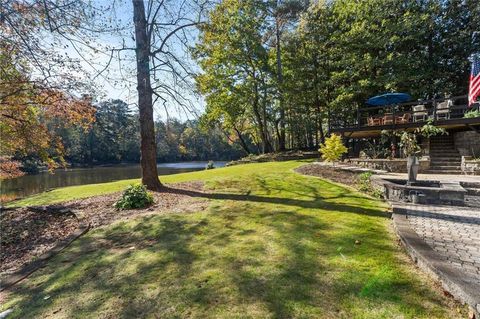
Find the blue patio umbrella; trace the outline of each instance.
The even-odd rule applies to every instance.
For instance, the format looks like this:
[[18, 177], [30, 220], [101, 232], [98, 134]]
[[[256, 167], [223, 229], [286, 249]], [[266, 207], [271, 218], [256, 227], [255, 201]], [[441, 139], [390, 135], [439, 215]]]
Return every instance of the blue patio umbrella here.
[[373, 106], [380, 106], [396, 104], [402, 103], [411, 100], [411, 96], [409, 94], [403, 93], [387, 93], [380, 95], [369, 98], [366, 103]]

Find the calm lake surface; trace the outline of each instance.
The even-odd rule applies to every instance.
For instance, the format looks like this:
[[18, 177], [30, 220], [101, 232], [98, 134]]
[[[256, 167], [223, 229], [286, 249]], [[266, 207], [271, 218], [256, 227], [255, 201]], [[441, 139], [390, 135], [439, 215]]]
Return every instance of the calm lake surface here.
[[[62, 170], [56, 170], [54, 174], [44, 172], [34, 175], [27, 175], [17, 178], [0, 181], [0, 191], [2, 195], [12, 196], [17, 198], [39, 193], [52, 189], [66, 186], [90, 184], [108, 182], [126, 179], [140, 178], [141, 174], [140, 165], [114, 165], [112, 166], [102, 166], [90, 168], [77, 168]], [[195, 162], [163, 163], [158, 164], [158, 171], [159, 175], [166, 175], [201, 170], [205, 169], [207, 162], [201, 161]], [[227, 163], [223, 161], [215, 161], [215, 167], [222, 167]]]

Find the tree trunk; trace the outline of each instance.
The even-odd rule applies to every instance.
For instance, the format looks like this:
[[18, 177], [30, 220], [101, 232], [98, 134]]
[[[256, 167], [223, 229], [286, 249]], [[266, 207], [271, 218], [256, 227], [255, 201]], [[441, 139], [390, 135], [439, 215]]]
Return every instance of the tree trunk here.
[[[280, 23], [278, 15], [278, 9], [277, 11], [277, 17], [275, 18], [276, 44], [276, 56], [277, 72], [277, 76], [279, 96], [279, 101], [280, 117], [279, 119], [280, 133], [278, 137], [279, 141], [279, 151], [285, 151], [286, 147], [285, 146], [286, 137], [285, 120], [285, 115], [283, 91], [283, 73], [281, 57], [281, 38]], [[277, 8], [278, 6], [278, 0], [277, 2]]]
[[244, 150], [247, 154], [251, 154], [251, 152], [249, 148], [240, 131], [234, 126], [233, 127], [233, 128], [237, 134], [238, 139], [239, 137], [240, 143], [241, 145]]
[[[252, 105], [252, 109], [257, 122], [258, 122], [258, 132], [261, 140], [262, 146], [261, 153], [265, 154], [271, 151], [271, 146], [269, 140], [267, 124], [266, 113], [266, 106], [264, 102], [261, 106], [259, 99], [259, 94], [257, 84], [254, 84], [254, 99]], [[262, 106], [262, 110], [258, 109]]]
[[317, 140], [317, 145], [325, 142], [325, 138], [322, 125], [322, 116], [320, 104], [319, 88], [319, 84], [318, 71], [319, 67], [318, 63], [317, 56], [315, 53], [313, 57], [314, 75], [314, 83], [315, 97], [316, 117], [317, 133], [319, 130], [320, 134], [320, 141]]
[[158, 191], [163, 187], [158, 177], [156, 158], [156, 150], [155, 133], [154, 128], [152, 90], [150, 78], [150, 68], [149, 64], [150, 52], [150, 40], [147, 34], [147, 23], [145, 15], [144, 0], [132, 0], [133, 3], [134, 15], [136, 50], [137, 72], [137, 85], [141, 143], [141, 158], [142, 182], [149, 190]]

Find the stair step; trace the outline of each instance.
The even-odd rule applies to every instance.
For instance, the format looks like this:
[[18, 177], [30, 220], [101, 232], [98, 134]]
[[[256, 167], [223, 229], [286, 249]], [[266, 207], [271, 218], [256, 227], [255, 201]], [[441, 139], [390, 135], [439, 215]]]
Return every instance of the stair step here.
[[461, 157], [459, 156], [452, 156], [446, 155], [448, 156], [442, 156], [438, 155], [438, 156], [430, 154], [430, 157], [431, 161], [461, 161]]
[[430, 153], [431, 158], [432, 157], [443, 158], [456, 158], [460, 159], [462, 157], [458, 154], [448, 153]]
[[452, 140], [443, 140], [441, 141], [430, 141], [430, 145], [441, 145], [445, 144], [452, 145], [454, 144], [454, 141]]
[[430, 166], [429, 170], [461, 170], [461, 167], [459, 166]]
[[434, 156], [430, 155], [431, 161], [461, 161], [461, 157], [459, 156]]
[[462, 174], [461, 170], [434, 170], [430, 169], [430, 170], [425, 171], [425, 173], [436, 174], [456, 174], [454, 175]]
[[439, 157], [444, 157], [442, 156], [449, 157], [456, 157], [461, 158], [461, 156], [458, 152], [446, 151], [434, 151], [430, 150], [429, 154], [432, 155]]
[[443, 148], [445, 149], [437, 148], [430, 148], [430, 151], [443, 151], [456, 152], [459, 153], [457, 152], [459, 151], [454, 148]]
[[461, 157], [453, 156], [442, 156], [434, 157], [430, 156], [431, 163], [432, 162], [461, 162]]
[[430, 149], [446, 150], [458, 151], [457, 150], [454, 146], [453, 146], [430, 146]]
[[461, 161], [431, 161], [430, 164], [430, 166], [461, 166]]
[[460, 157], [460, 153], [459, 153], [456, 151], [442, 151], [444, 152], [434, 151], [430, 150], [430, 155], [458, 155], [456, 156]]
[[431, 148], [440, 149], [455, 149], [454, 145], [453, 144], [451, 145], [431, 145], [430, 148], [433, 149]]

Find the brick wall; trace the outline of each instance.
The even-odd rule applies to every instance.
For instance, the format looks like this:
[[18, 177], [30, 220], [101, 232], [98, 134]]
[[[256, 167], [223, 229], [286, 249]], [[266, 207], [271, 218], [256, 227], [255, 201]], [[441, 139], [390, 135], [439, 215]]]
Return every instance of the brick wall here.
[[462, 156], [469, 156], [480, 157], [480, 134], [474, 131], [465, 131], [453, 133], [455, 146]]

